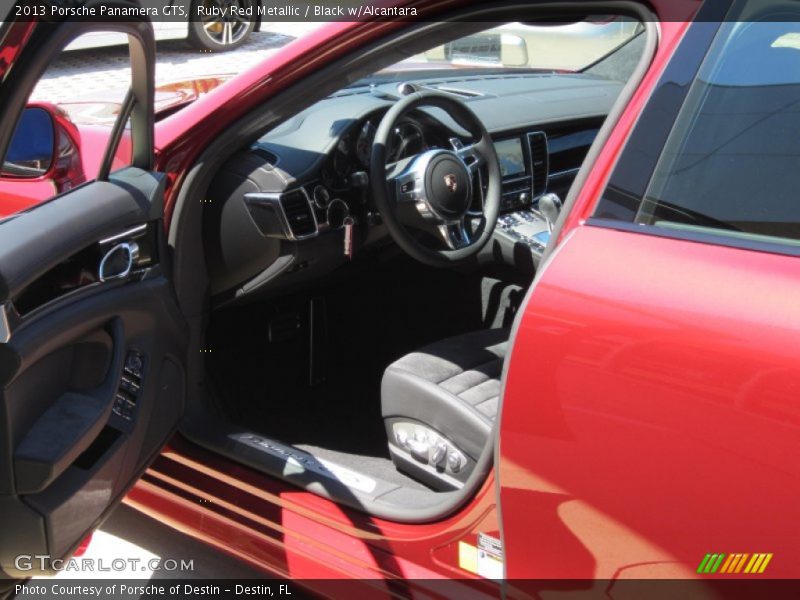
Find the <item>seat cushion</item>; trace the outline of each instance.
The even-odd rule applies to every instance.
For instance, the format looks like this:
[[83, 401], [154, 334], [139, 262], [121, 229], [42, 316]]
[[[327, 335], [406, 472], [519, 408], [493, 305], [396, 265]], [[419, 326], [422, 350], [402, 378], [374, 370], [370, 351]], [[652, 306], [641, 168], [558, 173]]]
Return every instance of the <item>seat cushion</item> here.
[[382, 383], [382, 412], [384, 419], [403, 418], [414, 420], [430, 426], [446, 437], [476, 461], [486, 442], [497, 415], [500, 391], [500, 380], [509, 337], [509, 329], [492, 329], [479, 331], [442, 340], [403, 357], [393, 363], [386, 369]]

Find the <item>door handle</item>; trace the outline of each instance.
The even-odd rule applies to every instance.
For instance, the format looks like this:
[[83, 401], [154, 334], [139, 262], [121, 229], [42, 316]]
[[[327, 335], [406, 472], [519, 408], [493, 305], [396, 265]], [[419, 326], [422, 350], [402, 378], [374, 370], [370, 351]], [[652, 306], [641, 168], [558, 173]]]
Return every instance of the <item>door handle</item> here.
[[111, 280], [124, 278], [128, 276], [139, 257], [139, 245], [135, 242], [127, 242], [118, 244], [109, 250], [103, 257], [100, 263], [98, 271], [99, 278], [102, 283]]

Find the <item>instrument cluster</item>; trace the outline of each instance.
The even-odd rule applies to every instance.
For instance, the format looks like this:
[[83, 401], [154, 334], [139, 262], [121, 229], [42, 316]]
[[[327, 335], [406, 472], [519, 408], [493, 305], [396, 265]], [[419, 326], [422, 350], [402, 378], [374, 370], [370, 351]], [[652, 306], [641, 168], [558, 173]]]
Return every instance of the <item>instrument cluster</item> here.
[[[321, 179], [326, 187], [334, 192], [342, 192], [358, 185], [368, 172], [373, 142], [382, 114], [371, 116], [351, 127], [340, 137], [335, 148], [323, 166]], [[392, 163], [418, 154], [434, 147], [446, 147], [446, 136], [442, 136], [431, 125], [417, 118], [407, 117], [400, 120], [395, 126], [390, 138], [387, 156], [387, 163]]]

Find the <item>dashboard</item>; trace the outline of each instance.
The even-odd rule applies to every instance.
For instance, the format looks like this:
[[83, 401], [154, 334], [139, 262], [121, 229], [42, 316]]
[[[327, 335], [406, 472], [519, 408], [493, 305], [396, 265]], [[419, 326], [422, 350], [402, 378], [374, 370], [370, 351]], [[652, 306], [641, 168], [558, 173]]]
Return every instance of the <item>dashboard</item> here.
[[[385, 113], [401, 96], [395, 83], [367, 88], [345, 89], [293, 117], [229, 159], [213, 180], [204, 219], [207, 257], [214, 300], [222, 304], [255, 293], [291, 286], [334, 270], [374, 248], [391, 243], [369, 193], [369, 162], [375, 132]], [[582, 74], [535, 73], [522, 75], [460, 76], [422, 82], [423, 86], [450, 93], [466, 103], [476, 113], [494, 139], [503, 179], [501, 226], [520, 211], [535, 210], [538, 198], [549, 191], [564, 196], [623, 84]], [[447, 148], [471, 142], [469, 134], [442, 109], [424, 107], [407, 113], [394, 127], [387, 150], [388, 164], [433, 148]], [[514, 262], [518, 249], [513, 247], [528, 238], [502, 238], [513, 246], [507, 253], [490, 249], [485, 259]], [[473, 189], [484, 189], [478, 178]], [[542, 251], [530, 243], [531, 252]]]

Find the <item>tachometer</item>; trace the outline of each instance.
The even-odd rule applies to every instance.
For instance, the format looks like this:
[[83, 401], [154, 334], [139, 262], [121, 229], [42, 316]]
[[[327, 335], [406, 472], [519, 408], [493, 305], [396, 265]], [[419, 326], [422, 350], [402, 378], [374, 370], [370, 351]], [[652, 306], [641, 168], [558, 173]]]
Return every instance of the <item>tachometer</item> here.
[[420, 153], [426, 149], [425, 140], [422, 131], [419, 126], [412, 122], [408, 121], [402, 121], [396, 125], [390, 139], [388, 154], [388, 162], [394, 162]]

